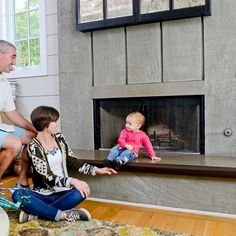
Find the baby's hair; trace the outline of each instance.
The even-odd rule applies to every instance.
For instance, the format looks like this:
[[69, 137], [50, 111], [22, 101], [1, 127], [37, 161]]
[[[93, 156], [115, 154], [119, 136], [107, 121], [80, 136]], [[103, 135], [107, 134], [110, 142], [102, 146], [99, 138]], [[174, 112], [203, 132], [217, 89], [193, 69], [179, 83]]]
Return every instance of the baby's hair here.
[[145, 122], [145, 118], [144, 115], [137, 111], [135, 111], [130, 113], [126, 116], [129, 117], [134, 117], [137, 121], [137, 122], [143, 126]]

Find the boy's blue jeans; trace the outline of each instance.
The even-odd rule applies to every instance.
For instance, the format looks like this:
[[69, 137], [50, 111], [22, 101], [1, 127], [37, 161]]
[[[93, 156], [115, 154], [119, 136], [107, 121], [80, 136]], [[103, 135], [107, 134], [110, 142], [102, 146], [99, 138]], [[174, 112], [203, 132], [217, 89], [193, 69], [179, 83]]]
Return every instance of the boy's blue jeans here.
[[34, 191], [25, 189], [21, 189], [15, 190], [12, 196], [13, 202], [17, 202], [22, 200], [22, 197], [24, 197], [22, 206], [21, 207], [24, 211], [30, 214], [36, 215], [42, 218], [52, 220], [59, 221], [64, 210], [68, 210], [76, 206], [85, 199], [81, 194], [75, 187], [66, 191], [56, 192], [49, 195], [43, 195]]
[[113, 147], [110, 151], [108, 156], [107, 157], [108, 160], [112, 161], [116, 159], [122, 160], [122, 161], [125, 165], [126, 163], [135, 159], [136, 159], [136, 157], [133, 151], [130, 151], [126, 149], [122, 149], [118, 146], [120, 145], [117, 145]]

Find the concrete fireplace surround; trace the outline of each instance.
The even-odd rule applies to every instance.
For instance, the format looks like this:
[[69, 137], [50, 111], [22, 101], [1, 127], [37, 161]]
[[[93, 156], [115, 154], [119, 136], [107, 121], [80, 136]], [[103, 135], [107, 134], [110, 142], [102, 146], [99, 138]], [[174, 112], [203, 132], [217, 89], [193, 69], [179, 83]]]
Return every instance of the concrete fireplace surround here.
[[[219, 0], [212, 1], [212, 16], [124, 27], [84, 33], [76, 31], [75, 6], [75, 0], [58, 0], [58, 30], [60, 93], [60, 106], [62, 130], [73, 149], [88, 150], [94, 153], [93, 99], [131, 97], [166, 96], [202, 95], [205, 99], [205, 157], [196, 156], [196, 161], [200, 161], [205, 172], [204, 176], [196, 175], [197, 168], [184, 165], [181, 161], [173, 167], [178, 168], [178, 174], [171, 172], [171, 162], [166, 166], [164, 154], [162, 164], [159, 169], [161, 172], [154, 172], [152, 166], [146, 166], [145, 172], [139, 172], [131, 168], [120, 172], [117, 176], [104, 176], [96, 177], [80, 176], [91, 184], [92, 197], [143, 203], [180, 208], [236, 214], [236, 182], [233, 168], [236, 162], [236, 92], [236, 52], [235, 48], [236, 36], [236, 5], [234, 0], [223, 1]], [[208, 162], [215, 163], [218, 169], [217, 175], [213, 174], [216, 167], [209, 169]], [[232, 136], [225, 136], [224, 132], [229, 127], [232, 131]], [[224, 165], [224, 161], [231, 164], [222, 171], [220, 166]]]
[[[212, 1], [212, 16], [198, 17], [188, 19], [178, 20], [101, 30], [84, 33], [76, 31], [75, 6], [75, 0], [62, 1], [57, 1], [58, 9], [58, 33], [59, 55], [60, 99], [61, 126], [73, 149], [81, 149], [94, 150], [93, 99], [131, 97], [166, 96], [203, 95], [205, 99], [205, 155], [229, 156], [234, 157], [236, 153], [236, 108], [235, 104], [236, 98], [235, 88], [236, 84], [236, 66], [235, 62], [236, 54], [235, 48], [236, 34], [236, 6], [234, 0], [223, 1], [219, 0]], [[223, 134], [228, 127], [232, 130], [232, 135], [228, 137]]]

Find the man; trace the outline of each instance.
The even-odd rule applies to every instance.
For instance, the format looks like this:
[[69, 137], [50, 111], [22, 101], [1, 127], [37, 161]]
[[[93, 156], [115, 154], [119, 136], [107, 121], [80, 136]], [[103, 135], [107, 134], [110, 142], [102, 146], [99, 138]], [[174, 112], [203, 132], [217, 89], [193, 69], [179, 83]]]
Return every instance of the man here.
[[[0, 109], [5, 115], [14, 125], [10, 131], [6, 129], [0, 119], [0, 183], [3, 174], [7, 169], [22, 149], [23, 145], [28, 144], [31, 140], [36, 134], [36, 131], [30, 122], [25, 119], [16, 109], [8, 80], [4, 78], [3, 73], [9, 73], [14, 70], [14, 66], [16, 63], [16, 49], [14, 45], [4, 40], [0, 40]], [[23, 165], [22, 168], [23, 172], [19, 179], [23, 185], [27, 185], [28, 183], [26, 175], [27, 170], [27, 166]], [[24, 155], [26, 151], [23, 150], [22, 154]], [[26, 157], [21, 158], [25, 160]]]

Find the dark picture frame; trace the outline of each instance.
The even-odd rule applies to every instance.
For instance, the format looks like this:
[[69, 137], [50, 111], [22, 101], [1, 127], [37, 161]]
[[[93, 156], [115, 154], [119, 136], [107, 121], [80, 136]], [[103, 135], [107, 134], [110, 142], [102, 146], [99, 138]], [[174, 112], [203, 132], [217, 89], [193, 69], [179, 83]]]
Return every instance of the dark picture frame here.
[[[187, 18], [203, 16], [211, 16], [211, 4], [210, 0], [199, 0], [199, 4], [196, 4], [196, 1], [190, 0], [157, 0], [155, 5], [150, 5], [156, 1], [145, 0], [128, 0], [124, 1], [120, 0], [121, 4], [119, 4], [119, 0], [76, 0], [76, 27], [78, 31], [84, 32], [103, 29], [148, 23]], [[110, 5], [113, 1], [114, 6]], [[116, 13], [115, 8], [118, 8]]]

